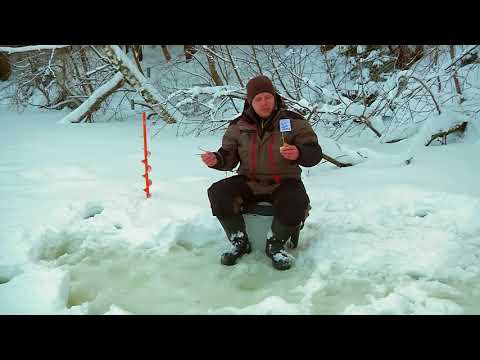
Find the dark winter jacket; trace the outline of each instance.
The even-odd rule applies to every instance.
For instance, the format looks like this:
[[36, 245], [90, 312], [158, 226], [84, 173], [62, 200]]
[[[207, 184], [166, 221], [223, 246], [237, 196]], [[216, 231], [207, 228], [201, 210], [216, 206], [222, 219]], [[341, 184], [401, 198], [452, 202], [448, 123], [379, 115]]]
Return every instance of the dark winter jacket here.
[[[238, 174], [247, 176], [248, 184], [254, 193], [260, 194], [271, 193], [280, 183], [282, 179], [291, 178], [300, 178], [301, 170], [300, 166], [311, 167], [319, 163], [322, 158], [322, 151], [316, 135], [308, 121], [303, 118], [300, 114], [287, 110], [281, 97], [277, 93], [276, 98], [276, 109], [270, 118], [262, 121], [246, 100], [242, 114], [231, 122], [223, 137], [221, 147], [215, 154], [218, 161], [214, 169], [225, 171], [231, 171], [240, 163]], [[281, 119], [290, 119], [292, 131], [283, 132], [285, 142], [291, 145], [295, 145], [299, 149], [300, 155], [298, 159], [294, 161], [286, 159], [281, 155], [279, 149], [283, 144], [282, 134], [280, 130], [279, 125]]]

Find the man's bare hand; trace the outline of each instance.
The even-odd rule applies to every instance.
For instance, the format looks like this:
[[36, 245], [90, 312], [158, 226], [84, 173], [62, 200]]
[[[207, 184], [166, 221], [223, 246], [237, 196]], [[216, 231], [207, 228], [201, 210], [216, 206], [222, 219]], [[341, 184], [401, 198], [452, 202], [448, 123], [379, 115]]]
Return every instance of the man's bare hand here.
[[289, 160], [297, 160], [299, 156], [299, 152], [298, 148], [294, 145], [291, 145], [286, 143], [281, 147], [280, 148], [280, 152], [283, 157]]
[[201, 156], [202, 161], [209, 167], [212, 167], [216, 165], [218, 161], [214, 153], [212, 152], [208, 152], [208, 151], [204, 153]]

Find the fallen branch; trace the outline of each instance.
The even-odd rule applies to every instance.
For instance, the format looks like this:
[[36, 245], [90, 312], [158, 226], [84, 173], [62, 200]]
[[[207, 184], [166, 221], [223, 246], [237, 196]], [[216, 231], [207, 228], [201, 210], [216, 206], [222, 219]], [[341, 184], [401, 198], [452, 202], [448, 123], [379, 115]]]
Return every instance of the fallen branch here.
[[348, 167], [353, 165], [349, 163], [342, 163], [324, 153], [323, 153], [322, 157], [327, 161], [337, 166], [338, 167]]
[[388, 144], [392, 143], [396, 143], [404, 140], [407, 138], [402, 138], [398, 139], [395, 139], [384, 142], [386, 143], [390, 143]]
[[370, 120], [366, 117], [365, 116], [361, 116], [359, 117], [354, 119], [353, 121], [356, 123], [362, 123], [364, 124], [369, 128], [379, 137], [381, 137], [382, 136], [379, 131], [374, 128], [371, 124]]
[[424, 146], [429, 146], [433, 140], [437, 139], [438, 138], [443, 137], [443, 139], [442, 143], [446, 145], [446, 136], [454, 132], [458, 132], [462, 133], [466, 130], [467, 122], [462, 122], [464, 123], [459, 124], [452, 128], [446, 131], [440, 132], [436, 134], [432, 135], [430, 141]]

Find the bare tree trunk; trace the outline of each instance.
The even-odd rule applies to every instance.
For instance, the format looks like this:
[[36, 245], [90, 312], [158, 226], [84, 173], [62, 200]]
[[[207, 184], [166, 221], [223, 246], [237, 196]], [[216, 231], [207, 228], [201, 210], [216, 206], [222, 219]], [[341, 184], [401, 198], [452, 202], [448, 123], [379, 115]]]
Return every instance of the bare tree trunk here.
[[[69, 57], [73, 65], [77, 79], [81, 82], [81, 87], [84, 93], [88, 98], [90, 94], [87, 86], [81, 79], [81, 77], [79, 69], [72, 54], [70, 52]], [[93, 118], [92, 116], [94, 111], [92, 111], [87, 114], [87, 118], [85, 122], [93, 122]]]
[[[436, 67], [438, 64], [439, 50], [439, 46], [436, 46], [435, 50], [434, 59], [434, 63]], [[437, 76], [437, 80], [438, 92], [439, 94], [441, 91], [441, 83], [440, 78], [441, 77]]]
[[94, 90], [88, 75], [88, 60], [85, 49], [83, 46], [80, 50], [80, 57], [82, 64], [84, 75], [85, 76], [88, 90], [88, 94], [90, 95], [92, 94]]
[[166, 62], [169, 62], [171, 59], [171, 55], [169, 51], [167, 46], [165, 45], [161, 45], [162, 52], [166, 60]]
[[415, 54], [413, 62], [414, 62], [422, 58], [424, 54], [424, 45], [416, 45], [415, 50]]
[[86, 95], [89, 95], [89, 92], [86, 83], [83, 82], [82, 79], [80, 72], [80, 71], [74, 58], [72, 54], [70, 52], [69, 57], [69, 58], [73, 66], [75, 73], [76, 76], [78, 80], [79, 81], [81, 82], [81, 86], [83, 90]]
[[10, 63], [9, 58], [6, 54], [0, 53], [0, 81], [4, 81], [8, 80], [11, 74], [11, 67]]
[[236, 64], [234, 61], [230, 51], [228, 47], [228, 45], [225, 45], [228, 57], [233, 68], [235, 74], [239, 83], [242, 88], [244, 87], [242, 80], [238, 72]]
[[331, 50], [337, 46], [335, 45], [320, 45], [320, 50], [323, 54], [323, 52], [327, 52]]
[[389, 44], [388, 48], [392, 53], [396, 54], [397, 58], [395, 65], [399, 69], [405, 70], [409, 68], [417, 61], [423, 57], [423, 45], [417, 45], [413, 51], [408, 45], [399, 45], [395, 48]]
[[[45, 90], [43, 85], [42, 87], [42, 81], [39, 76], [33, 76], [33, 77], [30, 81], [33, 86], [36, 90], [40, 91], [45, 98], [45, 102], [48, 106], [50, 103], [49, 93]], [[31, 74], [35, 74], [38, 70], [39, 68], [39, 64], [35, 61], [35, 57], [33, 56], [27, 56], [27, 60], [30, 66], [30, 68]]]
[[193, 56], [197, 51], [193, 45], [184, 45], [184, 53], [187, 64], [193, 57]]
[[260, 75], [263, 75], [263, 73], [259, 62], [257, 56], [255, 48], [255, 45], [251, 45], [254, 58], [254, 60], [256, 64]]
[[397, 62], [396, 64], [398, 69], [405, 69], [408, 62], [408, 57], [409, 59], [408, 52], [408, 45], [399, 45], [398, 48], [398, 53]]
[[[459, 102], [460, 104], [464, 102], [465, 99], [464, 98], [462, 93], [460, 83], [457, 74], [457, 66], [455, 65], [453, 65], [453, 78], [456, 90], [459, 96]], [[455, 49], [454, 45], [450, 45], [450, 54], [452, 62], [455, 61]]]
[[[214, 82], [216, 86], [222, 86], [224, 85], [222, 80], [220, 76], [217, 71], [214, 57], [211, 53], [210, 51], [206, 50], [206, 55], [209, 69], [211, 77]], [[214, 46], [212, 45], [211, 47], [214, 52]]]
[[143, 76], [144, 74], [144, 73], [140, 63], [143, 59], [143, 54], [142, 50], [141, 45], [125, 45], [125, 53], [128, 53], [130, 48], [132, 51], [135, 63], [138, 69], [141, 73]]
[[135, 55], [139, 62], [142, 62], [143, 60], [143, 45], [134, 45], [133, 47]]
[[[57, 83], [61, 89], [61, 95], [57, 98], [56, 103], [65, 103], [68, 108], [73, 109], [81, 105], [81, 101], [77, 98], [72, 96], [76, 95], [73, 94], [71, 89], [66, 86], [70, 82], [68, 77], [72, 70], [69, 67], [68, 57], [69, 57], [73, 48], [69, 47], [65, 48], [57, 50], [59, 58], [61, 59], [62, 66], [60, 71], [56, 72], [56, 77]], [[69, 99], [71, 101], [65, 101]]]
[[225, 60], [223, 63], [224, 65], [224, 69], [222, 68], [222, 64], [219, 62], [217, 62], [218, 66], [218, 68], [223, 79], [224, 83], [224, 84], [229, 85], [229, 81], [227, 67]]
[[143, 54], [141, 51], [141, 47], [139, 51], [138, 50], [138, 45], [134, 45], [133, 48], [133, 55], [135, 63], [138, 69], [143, 76], [144, 74], [144, 73], [140, 63], [143, 59]]

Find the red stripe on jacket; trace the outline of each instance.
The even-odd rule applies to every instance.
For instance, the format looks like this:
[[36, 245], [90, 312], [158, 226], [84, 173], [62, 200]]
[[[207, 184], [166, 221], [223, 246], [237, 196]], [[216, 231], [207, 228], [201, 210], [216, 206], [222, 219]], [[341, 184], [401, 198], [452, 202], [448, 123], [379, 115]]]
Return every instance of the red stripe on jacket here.
[[273, 175], [275, 183], [279, 184], [280, 182], [280, 177], [277, 173], [275, 176], [276, 171], [276, 167], [273, 154], [273, 146], [275, 134], [272, 134], [271, 138], [268, 144], [268, 160], [269, 166], [271, 170], [274, 175]]
[[252, 135], [250, 146], [251, 163], [250, 176], [251, 179], [255, 179], [256, 165], [256, 141], [257, 133], [253, 134]]

